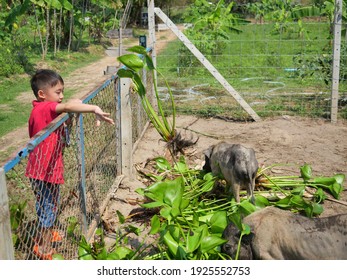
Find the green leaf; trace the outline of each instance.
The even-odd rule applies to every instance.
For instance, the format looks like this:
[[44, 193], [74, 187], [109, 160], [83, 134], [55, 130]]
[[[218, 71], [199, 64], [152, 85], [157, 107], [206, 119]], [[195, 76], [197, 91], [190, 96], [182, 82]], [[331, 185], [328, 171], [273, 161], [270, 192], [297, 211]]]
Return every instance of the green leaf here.
[[119, 260], [121, 259], [117, 253], [113, 251], [114, 252], [110, 252], [107, 256], [107, 260]]
[[136, 72], [143, 68], [144, 67], [144, 63], [142, 59], [137, 55], [133, 54], [126, 54], [117, 58], [117, 60], [121, 62], [123, 64], [128, 68]]
[[314, 197], [316, 202], [319, 203], [323, 202], [327, 197], [322, 188], [318, 188], [316, 192], [314, 193]]
[[108, 255], [107, 251], [105, 247], [102, 247], [101, 251], [97, 254], [97, 258], [95, 259], [100, 260], [106, 260]]
[[117, 73], [118, 77], [123, 78], [133, 78], [134, 74], [131, 70], [127, 69], [124, 69], [122, 68], [118, 70]]
[[338, 184], [342, 185], [345, 179], [345, 175], [343, 174], [337, 174], [333, 176]]
[[255, 195], [255, 203], [256, 207], [263, 208], [264, 208], [270, 205], [270, 204], [267, 198], [261, 195]]
[[241, 216], [237, 211], [236, 213], [232, 213], [229, 217], [230, 221], [241, 231], [242, 231], [242, 220]]
[[172, 208], [168, 206], [164, 206], [166, 207], [163, 207], [160, 211], [161, 216], [169, 220], [170, 220], [170, 217]]
[[343, 187], [341, 183], [338, 182], [343, 182], [344, 178], [345, 177], [340, 175], [342, 174], [338, 174], [333, 177], [318, 177], [313, 180], [313, 183], [324, 188], [329, 190], [330, 192], [334, 197], [334, 198], [339, 199], [340, 195], [340, 194], [343, 190]]
[[247, 200], [244, 200], [240, 202], [240, 206], [241, 210], [243, 210], [244, 213], [248, 215], [256, 211], [256, 207], [252, 203]]
[[249, 235], [251, 231], [251, 230], [250, 226], [246, 224], [242, 224], [242, 229], [241, 233], [242, 237], [244, 235]]
[[69, 236], [73, 236], [74, 234], [74, 232], [78, 224], [78, 221], [76, 217], [75, 216], [71, 216], [66, 220], [68, 220], [67, 235]]
[[137, 91], [141, 98], [144, 98], [146, 94], [146, 89], [142, 82], [141, 77], [136, 73], [135, 72], [132, 79], [136, 87], [136, 91]]
[[295, 206], [300, 208], [304, 208], [308, 205], [307, 204], [303, 197], [298, 195], [293, 195], [290, 200], [290, 203]]
[[182, 198], [184, 190], [183, 178], [178, 176], [175, 180], [160, 182], [158, 182], [148, 187], [145, 191], [145, 196], [155, 201], [158, 205], [165, 204], [170, 207], [160, 210], [162, 214], [163, 213], [166, 218], [169, 210], [172, 216], [175, 217], [181, 212], [181, 206]]
[[139, 188], [135, 190], [135, 192], [142, 196], [145, 196], [145, 189], [143, 188]]
[[343, 188], [339, 183], [335, 183], [332, 185], [331, 192], [334, 197], [334, 198], [338, 199], [340, 198], [340, 194], [343, 190]]
[[180, 207], [181, 212], [189, 206], [191, 202], [189, 199], [182, 198], [181, 202]]
[[214, 249], [216, 249], [216, 247], [221, 245], [227, 242], [226, 240], [214, 235], [208, 235], [201, 240], [201, 251], [202, 253], [206, 253]]
[[164, 202], [158, 201], [153, 201], [155, 202], [144, 203], [146, 204], [141, 204], [142, 207], [147, 208], [155, 208], [160, 207], [166, 204], [162, 203]]
[[124, 224], [125, 220], [125, 218], [123, 214], [118, 210], [116, 212], [120, 223], [123, 224]]
[[78, 250], [78, 259], [81, 260], [94, 260], [94, 258], [91, 253], [84, 248], [83, 247], [79, 247]]
[[288, 196], [284, 198], [279, 200], [280, 201], [275, 202], [275, 206], [282, 208], [288, 209], [289, 208], [290, 208], [291, 197], [289, 196]]
[[305, 190], [305, 186], [299, 186], [301, 187], [297, 187], [291, 191], [291, 193], [296, 195], [300, 195], [302, 196]]
[[314, 177], [313, 183], [322, 185], [327, 186], [329, 186], [335, 183], [336, 181], [335, 177], [316, 177], [315, 179]]
[[[117, 247], [112, 253], [108, 254], [107, 259], [110, 260], [112, 259], [117, 260], [125, 260], [129, 259], [129, 255], [132, 255], [133, 253], [134, 252], [130, 249], [126, 247]], [[114, 258], [115, 257], [117, 258]]]
[[323, 213], [324, 210], [322, 205], [317, 203], [312, 203], [312, 211], [313, 215], [321, 215], [319, 214]]
[[176, 256], [179, 244], [174, 239], [171, 235], [169, 231], [166, 231], [164, 235], [163, 236], [163, 240], [165, 244], [166, 244], [168, 248], [170, 253], [174, 256]]
[[228, 224], [227, 213], [226, 211], [219, 211], [214, 213], [209, 222], [210, 224], [212, 234], [213, 233], [223, 233], [224, 229], [226, 228]]
[[188, 171], [189, 169], [186, 164], [185, 162], [177, 162], [174, 166], [174, 168], [177, 172], [182, 173], [184, 173]]
[[154, 215], [151, 219], [151, 227], [150, 234], [155, 234], [159, 232], [160, 226], [160, 220], [158, 216], [156, 215]]
[[201, 243], [201, 240], [202, 232], [193, 232], [189, 231], [187, 238], [186, 249], [187, 247], [187, 253], [191, 253], [198, 249]]
[[103, 234], [103, 230], [101, 228], [97, 228], [95, 232], [95, 235], [100, 236], [104, 235]]
[[161, 171], [167, 171], [171, 170], [171, 165], [168, 161], [168, 160], [163, 157], [158, 157], [156, 158], [155, 159], [156, 165], [160, 172]]
[[310, 165], [306, 164], [301, 167], [300, 168], [301, 177], [306, 181], [310, 180], [312, 176], [312, 170]]
[[153, 62], [153, 61], [147, 54], [145, 57], [146, 64], [149, 69], [150, 70], [154, 70], [155, 68]]
[[127, 51], [132, 52], [138, 53], [139, 54], [146, 55], [147, 53], [146, 47], [145, 49], [143, 46], [137, 45], [139, 46], [134, 46], [127, 49]]

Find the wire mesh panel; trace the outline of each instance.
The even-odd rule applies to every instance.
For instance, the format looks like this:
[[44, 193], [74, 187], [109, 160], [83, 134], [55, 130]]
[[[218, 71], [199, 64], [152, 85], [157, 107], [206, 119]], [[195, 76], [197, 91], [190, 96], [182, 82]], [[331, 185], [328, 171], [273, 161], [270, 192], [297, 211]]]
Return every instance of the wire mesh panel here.
[[[83, 235], [88, 239], [92, 236], [95, 229], [99, 224], [101, 216], [107, 202], [110, 192], [114, 191], [116, 178], [120, 174], [119, 165], [121, 158], [119, 151], [121, 136], [119, 121], [120, 117], [118, 86], [118, 79], [113, 77], [86, 97], [83, 102], [97, 105], [105, 111], [111, 114], [111, 118], [116, 120], [116, 127], [103, 123], [97, 127], [94, 114], [66, 115], [57, 118], [46, 130], [39, 133], [36, 140], [43, 138], [31, 147], [27, 146], [17, 155], [20, 159], [6, 174], [6, 186], [8, 191], [12, 233], [16, 259], [44, 259], [44, 255], [37, 251], [37, 245], [43, 237], [42, 221], [47, 219], [52, 222], [49, 242], [55, 253], [62, 255], [64, 259], [78, 259], [78, 245]], [[36, 190], [39, 186], [26, 176], [28, 159], [25, 154], [29, 147], [29, 157], [34, 157], [37, 167], [33, 172], [40, 172], [41, 165], [46, 164], [56, 167], [60, 153], [63, 157], [64, 167], [64, 182], [58, 185], [50, 186], [52, 191], [47, 195]], [[143, 130], [146, 119], [141, 116], [141, 104], [134, 102], [132, 109], [133, 119], [138, 122], [134, 141], [136, 141]], [[50, 218], [40, 216], [40, 209], [48, 203], [42, 203], [42, 198], [50, 196], [51, 208]], [[42, 148], [50, 143], [49, 138], [53, 136], [57, 143], [55, 149]], [[60, 192], [59, 198], [55, 193], [59, 186]], [[45, 189], [49, 187], [45, 185]]]
[[[294, 115], [329, 118], [331, 105], [332, 53], [331, 24], [322, 19], [312, 21], [288, 22], [280, 27], [275, 23], [256, 24], [250, 23], [236, 26], [239, 32], [230, 33], [227, 40], [219, 35], [216, 30], [214, 40], [204, 34], [197, 34], [188, 23], [177, 25], [190, 40], [257, 113], [261, 117], [281, 115]], [[236, 101], [198, 60], [186, 46], [176, 37], [172, 38], [170, 30], [157, 37], [156, 46], [166, 45], [165, 49], [157, 51], [157, 65], [168, 81], [174, 93], [178, 112], [197, 114], [206, 117], [215, 116], [242, 120], [250, 118]], [[346, 75], [347, 71], [346, 40], [342, 40], [341, 51], [339, 101], [339, 117], [346, 117], [347, 109], [346, 105], [347, 91]], [[162, 99], [165, 100], [167, 93], [163, 80], [159, 77], [159, 83]]]

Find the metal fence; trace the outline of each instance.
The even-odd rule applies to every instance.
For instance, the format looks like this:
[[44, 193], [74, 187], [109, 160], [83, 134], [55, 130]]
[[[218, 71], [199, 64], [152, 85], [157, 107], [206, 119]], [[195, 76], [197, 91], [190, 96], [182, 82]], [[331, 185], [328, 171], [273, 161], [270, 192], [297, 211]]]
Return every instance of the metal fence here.
[[[58, 118], [46, 129], [37, 134], [13, 159], [5, 164], [0, 170], [1, 179], [0, 183], [1, 195], [0, 205], [1, 244], [0, 252], [1, 258], [11, 258], [11, 239], [6, 238], [8, 220], [11, 220], [11, 232], [14, 249], [14, 258], [24, 260], [39, 258], [33, 252], [33, 247], [39, 230], [35, 208], [35, 197], [29, 181], [25, 174], [28, 156], [32, 150], [49, 136], [56, 133], [62, 135], [60, 145], [64, 145], [63, 154], [65, 170], [65, 183], [60, 186], [60, 200], [57, 218], [53, 227], [64, 239], [60, 242], [54, 244], [56, 253], [60, 254], [66, 259], [78, 259], [78, 242], [83, 234], [89, 241], [100, 222], [100, 218], [112, 193], [116, 191], [123, 174], [132, 175], [132, 166], [122, 164], [127, 161], [146, 126], [147, 120], [136, 93], [132, 92], [129, 79], [120, 79], [113, 76], [84, 98], [83, 102], [97, 105], [105, 111], [110, 113], [116, 123], [114, 127], [104, 123], [96, 128], [94, 114], [62, 115]], [[151, 87], [146, 91], [151, 95]], [[10, 218], [7, 212], [8, 207], [10, 211]], [[50, 155], [41, 155], [45, 157]]]
[[[185, 45], [181, 35], [172, 38], [168, 32], [158, 31], [156, 45], [166, 45], [165, 49], [157, 54], [157, 65], [168, 81], [175, 96], [176, 106], [179, 113], [199, 115], [203, 117], [218, 117], [237, 120], [247, 120], [252, 118], [216, 78], [213, 74], [218, 71], [221, 75], [261, 118], [285, 115], [292, 115], [318, 118], [333, 119], [333, 107], [337, 107], [337, 118], [347, 118], [347, 37], [342, 30], [346, 30], [346, 22], [342, 22], [341, 15], [334, 17], [340, 21], [331, 23], [326, 17], [305, 18], [300, 21], [288, 21], [283, 23], [273, 22], [253, 22], [234, 26], [241, 31], [230, 34], [228, 39], [218, 35], [218, 30], [214, 32], [215, 40], [205, 34], [194, 32], [191, 23], [180, 23], [172, 21], [190, 41], [192, 45]], [[156, 23], [162, 22], [171, 28], [170, 21], [161, 16], [159, 10], [155, 8]], [[167, 93], [163, 80], [159, 77], [158, 85], [163, 85], [161, 92], [162, 99], [165, 100]], [[200, 61], [194, 53], [193, 45], [205, 56]], [[202, 64], [208, 60], [214, 67], [212, 71]], [[335, 29], [339, 29], [340, 41], [336, 40]]]

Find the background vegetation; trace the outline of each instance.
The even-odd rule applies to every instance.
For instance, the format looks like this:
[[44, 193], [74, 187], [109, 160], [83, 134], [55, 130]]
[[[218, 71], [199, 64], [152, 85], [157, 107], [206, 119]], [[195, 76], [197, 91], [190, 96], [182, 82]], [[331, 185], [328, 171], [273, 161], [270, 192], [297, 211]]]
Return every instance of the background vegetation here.
[[[192, 0], [158, 1], [154, 4], [160, 7], [177, 23], [189, 22], [194, 27], [187, 30], [186, 34], [238, 91], [243, 93], [256, 92], [256, 99], [246, 96], [247, 101], [255, 103], [257, 111], [284, 113], [288, 107], [293, 114], [303, 114], [310, 109], [317, 110], [310, 116], [329, 117], [326, 112], [329, 107], [328, 95], [330, 90], [332, 54], [331, 46], [334, 0], [320, 1], [283, 1], [275, 0], [253, 1], [220, 1]], [[0, 114], [0, 136], [26, 123], [30, 105], [19, 103], [17, 99], [21, 92], [29, 92], [28, 76], [38, 67], [51, 67], [66, 77], [73, 70], [100, 58], [111, 42], [104, 37], [108, 30], [118, 28], [122, 20], [127, 0], [16, 0], [10, 1], [0, 0], [0, 9], [0, 101], [4, 107]], [[172, 43], [158, 60], [158, 67], [168, 79], [178, 95], [181, 90], [193, 87], [208, 93], [207, 98], [225, 96], [224, 91], [183, 45], [176, 41]], [[218, 105], [211, 102], [202, 107], [195, 103], [186, 103], [179, 105], [181, 99], [177, 97], [178, 111], [208, 116], [226, 114], [234, 104], [218, 100]], [[341, 58], [340, 91], [342, 100], [339, 104], [341, 116], [346, 118], [347, 114], [343, 101], [346, 94], [347, 60], [345, 24], [346, 20], [346, 9], [343, 9], [343, 34]], [[145, 0], [133, 0], [127, 24], [135, 29], [142, 28], [141, 13], [147, 4]], [[267, 92], [274, 89], [276, 83], [285, 83], [286, 89], [275, 91], [283, 94], [294, 93], [284, 102], [273, 97], [265, 106], [264, 100], [268, 100]], [[326, 95], [310, 97], [314, 103], [308, 103], [300, 96], [295, 96], [298, 88], [306, 89], [310, 92], [322, 92]], [[262, 82], [252, 77], [263, 76], [268, 80]], [[241, 109], [233, 115], [242, 115]], [[67, 90], [67, 97], [74, 93]], [[280, 72], [285, 81], [278, 78]], [[250, 20], [258, 24], [250, 25]]]

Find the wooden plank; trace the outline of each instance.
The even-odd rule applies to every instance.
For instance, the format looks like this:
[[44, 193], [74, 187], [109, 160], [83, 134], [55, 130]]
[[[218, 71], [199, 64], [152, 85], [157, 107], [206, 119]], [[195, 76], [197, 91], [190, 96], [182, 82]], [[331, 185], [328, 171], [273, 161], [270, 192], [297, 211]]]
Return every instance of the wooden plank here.
[[177, 27], [162, 11], [160, 8], [154, 8], [155, 13], [171, 30], [195, 56], [205, 67], [232, 96], [252, 118], [256, 121], [260, 121], [261, 119], [257, 114], [249, 105], [240, 95], [228, 82], [219, 72], [208, 60], [190, 41]]
[[6, 180], [5, 176], [5, 172], [3, 168], [0, 168], [0, 260], [14, 260], [14, 252], [12, 238], [9, 207], [9, 202], [7, 192]]
[[122, 174], [126, 176], [131, 180], [133, 179], [133, 174], [132, 170], [133, 166], [132, 157], [132, 121], [131, 106], [130, 89], [131, 79], [127, 78], [120, 78], [121, 94], [121, 152], [121, 162]]
[[333, 58], [332, 81], [331, 104], [331, 122], [336, 123], [337, 121], [338, 106], [339, 88], [339, 84], [340, 62], [341, 40], [342, 13], [342, 0], [336, 0], [336, 5], [334, 19], [334, 30], [333, 53]]

